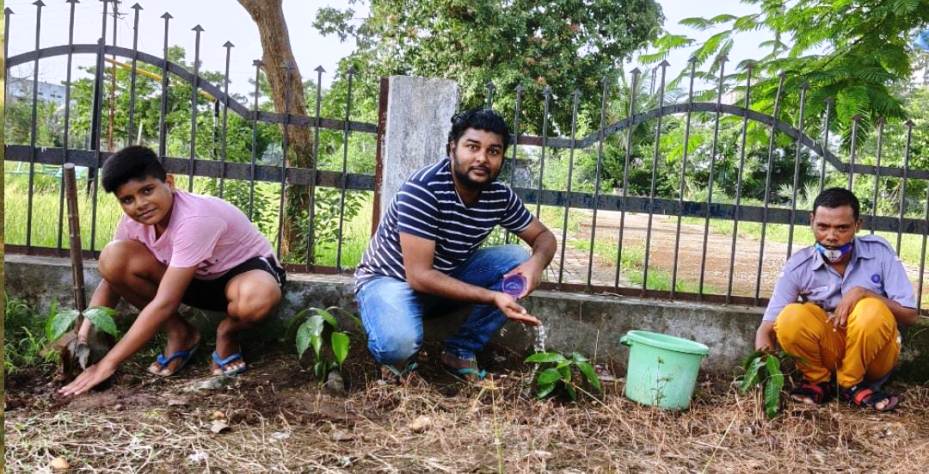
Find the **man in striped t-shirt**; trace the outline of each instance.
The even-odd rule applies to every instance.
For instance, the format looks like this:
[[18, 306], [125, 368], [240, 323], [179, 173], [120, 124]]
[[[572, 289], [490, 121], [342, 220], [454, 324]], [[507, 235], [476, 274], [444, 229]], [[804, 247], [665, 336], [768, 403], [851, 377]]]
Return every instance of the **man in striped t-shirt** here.
[[[441, 362], [456, 374], [471, 379], [483, 377], [477, 366], [475, 356], [509, 318], [532, 326], [540, 323], [516, 302], [535, 289], [556, 248], [555, 236], [536, 218], [529, 213], [517, 195], [506, 185], [496, 181], [502, 167], [510, 133], [504, 120], [491, 109], [464, 111], [453, 117], [447, 148], [448, 155], [434, 164], [416, 171], [396, 194], [367, 249], [356, 272], [356, 295], [367, 334], [369, 351], [388, 373], [398, 374], [410, 368], [408, 361], [420, 348], [422, 341], [422, 317], [430, 311], [447, 308], [450, 301], [475, 304], [473, 309], [457, 333], [446, 340]], [[516, 234], [533, 249], [531, 256], [521, 246], [513, 245], [478, 249], [497, 224]], [[523, 275], [527, 284], [516, 298], [500, 290], [504, 276]]]

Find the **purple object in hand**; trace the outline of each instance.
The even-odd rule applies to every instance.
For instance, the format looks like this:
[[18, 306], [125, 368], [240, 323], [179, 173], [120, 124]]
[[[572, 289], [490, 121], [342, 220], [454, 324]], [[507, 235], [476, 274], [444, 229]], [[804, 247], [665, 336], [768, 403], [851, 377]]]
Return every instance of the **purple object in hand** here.
[[513, 274], [504, 278], [502, 284], [502, 291], [517, 299], [522, 295], [527, 285], [527, 280], [522, 274]]

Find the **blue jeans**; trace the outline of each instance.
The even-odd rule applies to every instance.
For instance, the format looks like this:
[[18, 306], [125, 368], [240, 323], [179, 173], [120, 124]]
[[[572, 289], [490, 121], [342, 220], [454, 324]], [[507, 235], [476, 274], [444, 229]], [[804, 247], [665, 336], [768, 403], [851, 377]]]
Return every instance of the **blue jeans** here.
[[[414, 355], [421, 348], [423, 337], [422, 317], [447, 310], [463, 304], [436, 296], [415, 291], [406, 282], [385, 275], [372, 279], [362, 286], [356, 295], [363, 324], [367, 333], [369, 351], [378, 363], [397, 365], [403, 363]], [[461, 281], [500, 292], [503, 275], [529, 258], [528, 252], [517, 244], [480, 249], [449, 275]], [[473, 360], [475, 356], [508, 319], [494, 305], [475, 305], [456, 334], [445, 341], [445, 351], [456, 357]]]

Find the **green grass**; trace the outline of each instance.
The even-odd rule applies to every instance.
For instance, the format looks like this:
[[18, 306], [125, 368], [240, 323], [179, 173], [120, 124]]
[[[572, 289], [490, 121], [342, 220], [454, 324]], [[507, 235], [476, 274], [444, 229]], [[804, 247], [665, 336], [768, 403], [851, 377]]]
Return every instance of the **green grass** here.
[[[60, 205], [60, 181], [53, 176], [37, 175], [34, 186], [33, 199], [31, 245], [39, 247], [57, 248]], [[7, 174], [5, 178], [5, 205], [4, 214], [5, 240], [8, 244], [25, 245], [27, 238], [28, 185], [26, 176]], [[348, 269], [358, 264], [369, 240], [373, 201], [371, 193], [366, 193], [357, 215], [344, 222], [341, 266]], [[93, 249], [100, 250], [109, 242], [123, 213], [115, 198], [100, 188], [97, 195], [96, 224]], [[86, 181], [78, 181], [78, 201], [82, 246], [87, 251], [90, 247], [93, 199], [86, 191]], [[337, 257], [336, 243], [321, 243], [316, 246], [315, 253], [317, 264], [327, 266], [335, 266]], [[266, 210], [266, 215], [273, 216], [273, 222], [261, 224], [265, 236], [276, 248], [277, 228], [277, 198], [270, 199], [275, 208]], [[69, 248], [67, 213], [66, 208], [63, 214], [61, 242], [63, 250]], [[279, 196], [279, 186], [272, 183], [255, 190], [256, 194], [269, 193]], [[206, 180], [197, 182], [194, 193], [209, 194]], [[175, 176], [178, 189], [187, 190], [187, 177]]]
[[[373, 197], [372, 193], [366, 193], [363, 203], [358, 212], [353, 218], [344, 222], [341, 255], [341, 268], [352, 268], [358, 265], [370, 239], [372, 217], [373, 213]], [[335, 243], [318, 244], [315, 252], [317, 264], [327, 266], [336, 266], [337, 254], [337, 247]]]
[[[644, 266], [644, 248], [640, 246], [634, 246], [624, 245], [621, 260], [621, 275], [634, 285], [640, 288], [643, 282]], [[646, 288], [649, 290], [670, 291], [671, 287], [671, 273], [666, 271], [650, 267], [648, 272]], [[618, 249], [616, 243], [610, 240], [600, 240], [594, 243], [594, 254], [610, 262], [615, 262], [618, 254]], [[700, 288], [698, 283], [679, 278], [675, 284], [675, 292], [698, 293]], [[574, 239], [569, 241], [570, 245], [575, 249], [590, 252], [590, 241]], [[722, 294], [719, 290], [704, 283], [704, 294]]]
[[20, 299], [7, 297], [5, 306], [4, 321], [5, 332], [4, 347], [5, 356], [4, 361], [4, 367], [7, 374], [14, 374], [28, 368], [50, 366], [56, 363], [58, 359], [58, 353], [51, 351], [45, 351], [48, 342], [45, 336], [44, 326], [45, 322], [57, 309], [57, 304], [53, 304], [48, 315], [38, 314], [35, 309]]
[[[621, 264], [623, 276], [631, 283], [637, 286], [642, 286], [643, 275], [644, 247], [624, 246]], [[578, 212], [569, 212], [567, 226], [568, 245], [577, 250], [589, 252], [590, 248], [590, 240], [573, 238], [580, 229], [582, 217]], [[560, 237], [564, 223], [564, 207], [542, 206], [539, 214], [540, 220]], [[647, 287], [650, 290], [667, 291], [671, 290], [671, 272], [649, 267]], [[598, 240], [594, 245], [594, 254], [599, 257], [610, 262], [615, 262], [618, 251], [615, 241], [610, 240]], [[697, 293], [699, 289], [698, 283], [678, 278], [675, 287], [675, 291]], [[704, 288], [704, 293], [713, 293], [718, 291], [705, 283]]]
[[[33, 193], [32, 226], [31, 244], [35, 246], [57, 248], [60, 203], [58, 179], [48, 176], [37, 176]], [[5, 183], [5, 198], [4, 218], [5, 240], [7, 244], [25, 245], [27, 238], [28, 185], [25, 177], [7, 175]], [[104, 193], [101, 186], [97, 196], [95, 249], [100, 250], [111, 238], [122, 212], [116, 200], [110, 195]], [[86, 192], [86, 182], [79, 182], [78, 204], [82, 239], [82, 248], [90, 249], [90, 242], [93, 200]], [[62, 248], [69, 248], [67, 213], [66, 209], [63, 215]]]
[[[556, 229], [559, 231], [563, 228], [564, 222], [564, 217], [565, 209], [562, 207], [546, 206], [542, 206], [539, 213], [539, 218], [545, 225], [551, 229]], [[568, 212], [568, 225], [567, 223], [568, 234], [571, 235], [579, 231], [581, 219], [577, 212]], [[529, 206], [530, 210], [534, 213], [536, 208]]]

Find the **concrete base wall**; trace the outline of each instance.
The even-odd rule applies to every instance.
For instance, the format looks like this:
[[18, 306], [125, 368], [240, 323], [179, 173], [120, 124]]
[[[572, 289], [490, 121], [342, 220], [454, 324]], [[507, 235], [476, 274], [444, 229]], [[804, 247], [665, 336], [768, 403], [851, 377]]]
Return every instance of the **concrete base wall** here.
[[[546, 328], [548, 349], [566, 352], [576, 351], [589, 356], [596, 354], [598, 360], [610, 359], [624, 367], [628, 350], [619, 343], [619, 338], [629, 330], [635, 329], [655, 331], [699, 341], [709, 346], [710, 352], [703, 369], [717, 373], [729, 374], [736, 372], [742, 358], [752, 351], [754, 333], [761, 316], [761, 308], [715, 305], [548, 291], [538, 291], [525, 300], [525, 306], [542, 320]], [[45, 312], [54, 299], [64, 306], [73, 305], [70, 265], [67, 259], [7, 255], [5, 260], [6, 290], [10, 297], [25, 299]], [[338, 306], [356, 311], [351, 278], [339, 276], [307, 275], [289, 275], [284, 302], [266, 327], [267, 337], [276, 337], [293, 315], [304, 308]], [[923, 322], [906, 331], [899, 378], [922, 383], [929, 380], [929, 330], [929, 324]], [[494, 342], [526, 354], [531, 353], [535, 332], [522, 325], [511, 323], [506, 325]], [[426, 339], [443, 339], [457, 328], [464, 315], [463, 311], [425, 321]], [[94, 262], [85, 262], [85, 277], [88, 299], [99, 279]]]

